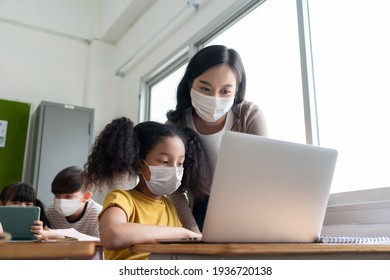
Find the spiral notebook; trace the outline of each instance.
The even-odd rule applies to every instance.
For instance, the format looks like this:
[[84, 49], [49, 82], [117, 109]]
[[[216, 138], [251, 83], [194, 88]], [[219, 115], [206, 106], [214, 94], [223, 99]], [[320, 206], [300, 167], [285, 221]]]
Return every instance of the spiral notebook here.
[[322, 243], [330, 244], [334, 243], [339, 244], [390, 244], [390, 237], [388, 236], [340, 236], [334, 235], [336, 236], [321, 236], [319, 242]]

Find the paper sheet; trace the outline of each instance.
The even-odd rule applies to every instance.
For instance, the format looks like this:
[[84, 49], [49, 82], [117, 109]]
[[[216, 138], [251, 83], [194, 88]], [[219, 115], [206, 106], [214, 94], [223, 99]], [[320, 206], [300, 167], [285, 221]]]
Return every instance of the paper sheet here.
[[5, 120], [0, 120], [0, 147], [5, 147], [6, 138], [7, 130], [7, 126], [8, 122]]
[[77, 239], [80, 241], [100, 241], [100, 239], [96, 237], [84, 234], [80, 232], [73, 228], [70, 228], [66, 229], [50, 229], [50, 231], [63, 235], [67, 237], [72, 237]]

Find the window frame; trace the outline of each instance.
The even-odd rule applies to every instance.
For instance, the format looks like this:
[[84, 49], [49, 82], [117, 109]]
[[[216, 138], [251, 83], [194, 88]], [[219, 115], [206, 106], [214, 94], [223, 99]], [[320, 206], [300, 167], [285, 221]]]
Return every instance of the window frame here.
[[140, 122], [150, 120], [151, 91], [151, 88], [156, 84], [188, 62], [190, 57], [190, 52], [188, 47], [184, 47], [177, 51], [173, 54], [168, 57], [154, 68], [148, 73], [141, 78], [141, 91], [139, 97], [140, 102], [139, 107], [139, 118]]

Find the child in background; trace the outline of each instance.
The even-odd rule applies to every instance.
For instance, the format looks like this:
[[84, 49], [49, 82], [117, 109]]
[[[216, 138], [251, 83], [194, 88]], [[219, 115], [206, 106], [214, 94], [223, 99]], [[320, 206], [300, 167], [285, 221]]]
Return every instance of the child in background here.
[[155, 243], [158, 238], [193, 237], [202, 236], [182, 227], [174, 207], [166, 196], [172, 193], [180, 186], [183, 173], [183, 165], [185, 158], [185, 151], [184, 138], [178, 129], [156, 122], [145, 122], [134, 126], [131, 120], [125, 117], [114, 120], [108, 124], [95, 141], [92, 151], [85, 166], [87, 173], [87, 184], [94, 184], [101, 190], [106, 186], [114, 187], [133, 176], [139, 176], [139, 183], [131, 190], [114, 190], [108, 193], [104, 201], [103, 209], [99, 216], [100, 230], [100, 236], [104, 249], [105, 259], [147, 259], [150, 254], [133, 252], [128, 248], [132, 245], [139, 243]]
[[76, 166], [70, 166], [60, 171], [55, 177], [51, 185], [54, 196], [54, 203], [48, 207], [47, 212], [48, 218], [53, 229], [62, 229], [73, 228], [82, 233], [90, 236], [99, 237], [99, 225], [97, 217], [102, 209], [101, 205], [95, 202], [92, 198], [92, 193], [90, 188], [83, 183], [85, 179], [83, 170]]
[[18, 183], [13, 183], [5, 186], [0, 194], [0, 205], [7, 206], [38, 206], [41, 208], [40, 215], [40, 221], [35, 221], [32, 227], [32, 231], [36, 231], [43, 228], [48, 229], [50, 226], [43, 203], [38, 199], [36, 197], [36, 193], [33, 187], [26, 183], [20, 182], [16, 182]]

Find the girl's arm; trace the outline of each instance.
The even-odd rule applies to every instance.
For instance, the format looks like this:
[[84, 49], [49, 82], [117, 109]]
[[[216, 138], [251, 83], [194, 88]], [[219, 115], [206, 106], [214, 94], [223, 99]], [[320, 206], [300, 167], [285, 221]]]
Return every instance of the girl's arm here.
[[107, 209], [100, 218], [100, 237], [103, 247], [110, 250], [119, 250], [127, 248], [134, 244], [145, 243], [155, 243], [156, 239], [167, 238], [201, 237], [201, 234], [193, 232], [184, 228], [180, 227], [161, 226], [127, 222], [126, 214], [121, 208], [113, 206]]

